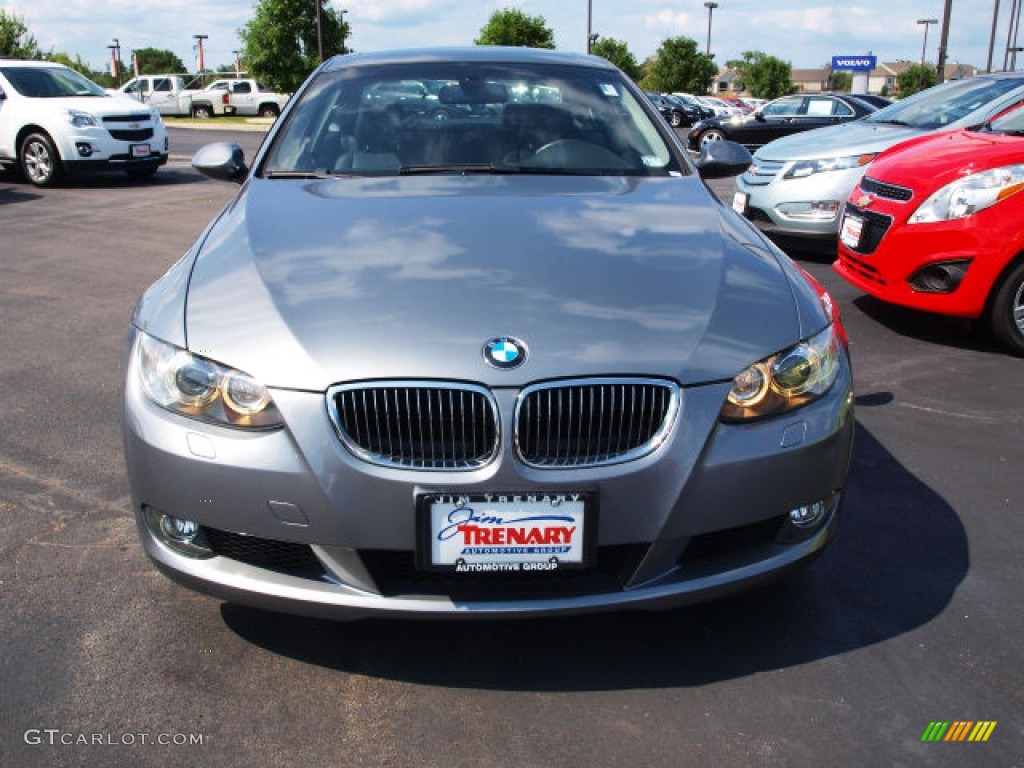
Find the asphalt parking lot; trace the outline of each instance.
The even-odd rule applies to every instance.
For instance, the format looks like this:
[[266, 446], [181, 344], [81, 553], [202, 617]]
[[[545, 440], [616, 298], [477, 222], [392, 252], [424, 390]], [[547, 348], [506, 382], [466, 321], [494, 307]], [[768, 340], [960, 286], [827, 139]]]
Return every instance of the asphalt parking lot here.
[[[840, 537], [808, 571], [739, 597], [665, 613], [473, 624], [368, 621], [346, 624], [283, 616], [226, 604], [183, 590], [158, 573], [141, 553], [130, 514], [120, 434], [119, 394], [126, 326], [141, 291], [179, 258], [236, 187], [203, 179], [181, 158], [219, 134], [171, 130], [176, 160], [148, 183], [113, 175], [45, 191], [0, 175], [0, 628], [5, 646], [0, 669], [0, 766], [565, 766], [1024, 765], [1024, 577], [1022, 500], [1024, 361], [1005, 355], [968, 323], [889, 308], [844, 285], [820, 255], [790, 254], [832, 291], [849, 333], [857, 386], [857, 444]], [[922, 735], [934, 721], [996, 721], [985, 743], [923, 742]], [[251, 156], [261, 134], [237, 137]], [[715, 183], [726, 198], [730, 183]]]

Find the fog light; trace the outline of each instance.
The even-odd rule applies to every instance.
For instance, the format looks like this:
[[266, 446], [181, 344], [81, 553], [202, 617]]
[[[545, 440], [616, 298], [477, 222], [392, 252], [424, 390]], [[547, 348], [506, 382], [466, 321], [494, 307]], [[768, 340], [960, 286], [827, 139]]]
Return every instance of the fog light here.
[[818, 501], [806, 506], [797, 507], [789, 512], [789, 520], [792, 525], [804, 529], [814, 527], [821, 521], [825, 514], [827, 507], [826, 501]]
[[76, 149], [80, 156], [85, 157], [90, 157], [93, 153], [93, 149], [89, 143], [85, 142], [76, 142]]
[[160, 528], [162, 533], [168, 538], [181, 543], [189, 543], [193, 542], [200, 531], [199, 525], [193, 521], [188, 520], [166, 515], [162, 515], [160, 521]]
[[812, 201], [808, 202], [793, 202], [779, 204], [776, 208], [777, 212], [784, 218], [795, 220], [818, 221], [831, 221], [835, 219], [840, 206], [839, 201]]
[[951, 293], [957, 289], [962, 281], [971, 262], [970, 258], [930, 264], [917, 271], [909, 278], [908, 282], [915, 291], [931, 293]]
[[215, 553], [211, 550], [205, 533], [201, 525], [194, 521], [165, 514], [151, 507], [144, 507], [144, 515], [147, 526], [157, 539], [169, 548], [179, 553], [190, 557], [201, 558], [213, 557]]

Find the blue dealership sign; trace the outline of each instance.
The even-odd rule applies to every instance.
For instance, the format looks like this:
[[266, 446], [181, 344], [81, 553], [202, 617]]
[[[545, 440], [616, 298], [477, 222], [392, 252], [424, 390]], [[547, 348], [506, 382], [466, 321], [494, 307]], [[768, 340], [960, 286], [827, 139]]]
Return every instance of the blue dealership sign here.
[[832, 70], [870, 71], [877, 67], [877, 56], [871, 55], [861, 55], [857, 56], [833, 56], [831, 66]]

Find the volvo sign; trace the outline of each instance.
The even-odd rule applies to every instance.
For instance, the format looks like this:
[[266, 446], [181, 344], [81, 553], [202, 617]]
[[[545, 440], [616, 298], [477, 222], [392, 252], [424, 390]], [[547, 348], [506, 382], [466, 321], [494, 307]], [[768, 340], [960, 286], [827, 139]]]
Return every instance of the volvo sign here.
[[845, 70], [869, 72], [877, 67], [877, 56], [871, 55], [857, 55], [853, 56], [832, 56], [831, 70]]

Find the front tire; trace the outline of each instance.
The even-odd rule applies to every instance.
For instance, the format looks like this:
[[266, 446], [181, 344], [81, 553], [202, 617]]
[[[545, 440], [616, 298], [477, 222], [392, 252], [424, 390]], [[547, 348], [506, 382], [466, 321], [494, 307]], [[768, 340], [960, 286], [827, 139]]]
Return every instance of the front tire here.
[[1003, 277], [996, 287], [990, 307], [988, 320], [990, 329], [998, 342], [1014, 355], [1024, 356], [1024, 261], [1020, 261]]
[[49, 136], [44, 133], [31, 133], [22, 141], [18, 156], [21, 169], [26, 179], [35, 186], [42, 187], [54, 186], [60, 178], [63, 172], [63, 167], [59, 156]]

